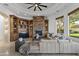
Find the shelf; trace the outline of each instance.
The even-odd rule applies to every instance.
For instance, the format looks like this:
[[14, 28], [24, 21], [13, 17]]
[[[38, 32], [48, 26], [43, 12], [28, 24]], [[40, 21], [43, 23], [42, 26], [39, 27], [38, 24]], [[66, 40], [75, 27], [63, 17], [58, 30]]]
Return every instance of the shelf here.
[[[33, 32], [35, 27], [38, 27], [39, 25], [42, 26], [43, 29], [46, 30], [44, 31], [45, 32], [45, 34], [43, 34], [46, 37], [48, 32], [48, 20], [44, 20], [44, 17], [42, 17], [40, 16], [38, 17], [37, 15], [33, 20], [24, 20], [24, 19], [21, 19], [14, 16], [11, 16], [11, 41], [13, 41], [16, 40], [17, 37], [18, 37], [19, 34], [19, 31], [18, 31], [20, 28], [21, 26], [25, 28], [27, 33], [28, 32], [29, 33], [29, 38], [33, 38], [33, 34], [35, 33]], [[17, 36], [16, 35], [17, 35]], [[16, 37], [15, 36], [16, 36]]]

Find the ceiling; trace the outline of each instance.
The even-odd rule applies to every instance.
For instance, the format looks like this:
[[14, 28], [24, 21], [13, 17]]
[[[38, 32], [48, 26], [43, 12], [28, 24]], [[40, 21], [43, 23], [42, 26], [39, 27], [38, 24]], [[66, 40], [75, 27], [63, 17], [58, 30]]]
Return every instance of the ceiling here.
[[27, 9], [30, 5], [31, 4], [21, 3], [0, 3], [0, 11], [2, 11], [10, 15], [14, 15], [24, 18], [29, 18], [33, 16], [47, 16], [54, 15], [69, 8], [69, 7], [73, 5], [69, 3], [41, 3], [42, 5], [46, 5], [48, 7], [46, 8], [42, 7], [42, 11], [41, 11], [37, 9], [37, 11], [34, 11], [33, 8]]

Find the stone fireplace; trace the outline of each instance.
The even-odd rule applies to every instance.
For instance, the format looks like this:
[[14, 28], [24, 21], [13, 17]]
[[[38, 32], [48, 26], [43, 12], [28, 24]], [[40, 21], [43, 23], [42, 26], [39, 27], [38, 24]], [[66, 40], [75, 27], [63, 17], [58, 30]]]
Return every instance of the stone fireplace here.
[[45, 24], [44, 21], [44, 17], [42, 16], [36, 16], [38, 17], [34, 17], [33, 24], [33, 34], [35, 35], [37, 33], [41, 36], [43, 37], [44, 35], [45, 26], [43, 25]]

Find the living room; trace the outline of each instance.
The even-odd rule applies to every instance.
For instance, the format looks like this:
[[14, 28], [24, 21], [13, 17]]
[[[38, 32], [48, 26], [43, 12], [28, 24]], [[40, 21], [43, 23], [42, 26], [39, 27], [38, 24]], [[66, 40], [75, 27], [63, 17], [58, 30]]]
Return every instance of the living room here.
[[79, 55], [79, 24], [79, 4], [77, 3], [71, 3], [73, 4], [69, 3], [4, 3], [0, 4], [0, 35], [0, 55], [14, 55], [12, 56], [17, 55], [17, 56], [20, 55]]

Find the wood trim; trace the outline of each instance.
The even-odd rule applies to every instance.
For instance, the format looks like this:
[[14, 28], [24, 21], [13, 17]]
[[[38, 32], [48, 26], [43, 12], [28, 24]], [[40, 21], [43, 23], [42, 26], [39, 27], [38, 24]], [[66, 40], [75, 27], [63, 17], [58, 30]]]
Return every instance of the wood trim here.
[[59, 16], [61, 17], [57, 17], [56, 20], [64, 17], [65, 16]]
[[76, 9], [72, 11], [69, 13], [67, 14], [70, 15], [79, 10], [79, 8], [76, 8]]

